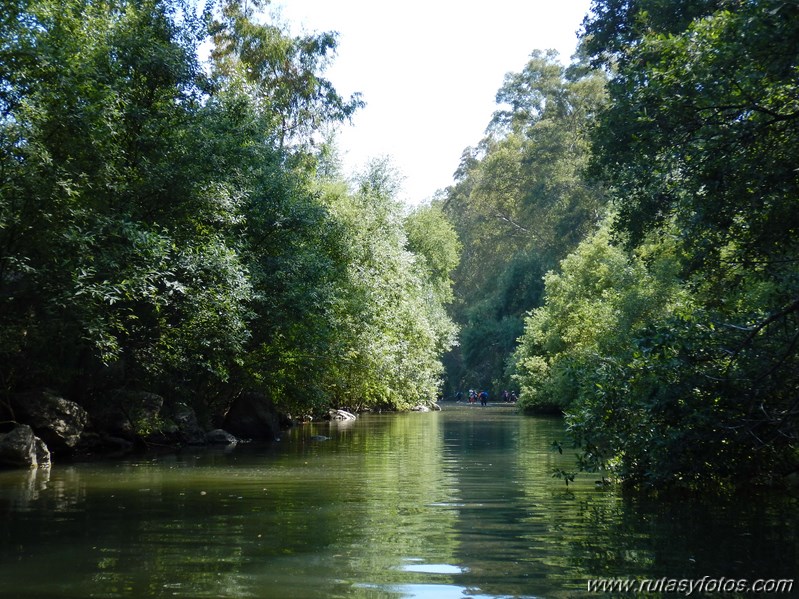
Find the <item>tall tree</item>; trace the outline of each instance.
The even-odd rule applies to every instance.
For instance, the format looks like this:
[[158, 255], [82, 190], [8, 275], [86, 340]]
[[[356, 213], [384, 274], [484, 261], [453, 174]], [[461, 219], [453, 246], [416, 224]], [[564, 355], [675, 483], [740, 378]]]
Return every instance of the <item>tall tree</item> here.
[[[595, 62], [610, 70], [609, 103], [597, 128], [593, 172], [609, 184], [619, 211], [615, 230], [630, 248], [643, 247], [652, 237], [672, 240], [683, 289], [691, 298], [682, 311], [644, 331], [636, 342], [639, 352], [626, 361], [611, 385], [573, 408], [574, 428], [585, 440], [616, 431], [608, 452], [619, 459], [631, 482], [657, 485], [715, 479], [773, 480], [774, 475], [795, 469], [799, 424], [796, 393], [799, 384], [799, 280], [795, 275], [799, 252], [798, 219], [799, 177], [796, 168], [799, 134], [796, 75], [799, 62], [799, 5], [783, 1], [687, 0], [677, 2], [596, 0], [585, 24], [585, 44]], [[630, 395], [636, 416], [626, 415], [627, 426], [609, 427], [602, 416], [613, 402], [595, 400], [601, 394], [618, 399], [634, 382], [653, 378], [669, 382], [658, 391], [651, 385]], [[645, 441], [635, 430], [650, 427], [656, 434]], [[701, 458], [687, 449], [691, 443], [703, 447]]]
[[[344, 224], [349, 256], [346, 277], [341, 283], [336, 306], [338, 335], [335, 350], [336, 359], [329, 373], [331, 395], [340, 405], [359, 406], [377, 406], [394, 409], [406, 409], [420, 403], [434, 401], [439, 393], [442, 375], [441, 355], [451, 347], [455, 339], [455, 327], [445, 311], [447, 279], [455, 261], [452, 251], [458, 246], [454, 233], [444, 222], [431, 214], [411, 216], [408, 223], [403, 217], [401, 204], [395, 197], [398, 186], [396, 173], [386, 160], [375, 160], [357, 178], [355, 190], [328, 188], [327, 201], [338, 221]], [[423, 222], [428, 223], [427, 231], [435, 234], [442, 245], [434, 250], [421, 244], [419, 236]]]
[[[3, 397], [46, 385], [82, 402], [103, 401], [111, 388], [142, 389], [163, 393], [170, 401], [189, 400], [206, 421], [221, 413], [242, 389], [260, 389], [293, 414], [316, 412], [332, 405], [406, 407], [436, 398], [441, 374], [440, 354], [454, 342], [454, 326], [444, 312], [457, 243], [439, 214], [418, 215], [404, 221], [387, 169], [376, 164], [351, 189], [338, 178], [327, 148], [316, 143], [362, 104], [357, 96], [345, 101], [321, 75], [336, 46], [335, 34], [292, 37], [285, 29], [261, 22], [253, 10], [267, 4], [225, 1], [201, 14], [192, 2], [180, 0], [18, 0], [0, 15], [0, 372]], [[209, 72], [198, 61], [198, 48], [211, 36], [215, 44]], [[435, 235], [441, 247], [426, 246], [426, 234]]]
[[322, 76], [337, 46], [337, 34], [330, 32], [293, 36], [276, 24], [258, 22], [257, 11], [267, 7], [270, 0], [221, 0], [220, 18], [212, 24], [212, 33], [215, 44], [211, 54], [218, 73], [230, 80], [242, 82], [257, 101], [260, 111], [275, 118], [274, 131], [281, 149], [287, 144], [307, 144], [313, 141], [311, 136], [326, 124], [349, 118], [363, 103], [358, 93], [346, 100], [339, 95], [329, 80]]
[[18, 55], [17, 70], [5, 72], [0, 169], [3, 226], [0, 231], [3, 347], [7, 390], [33, 384], [60, 384], [87, 380], [78, 374], [103, 362], [124, 364], [126, 376], [133, 380], [177, 365], [177, 356], [169, 350], [177, 336], [208, 349], [193, 358], [193, 365], [227, 376], [228, 358], [244, 340], [243, 305], [248, 293], [241, 266], [229, 248], [224, 226], [235, 219], [237, 206], [226, 197], [226, 185], [198, 166], [208, 154], [201, 134], [203, 80], [195, 53], [203, 28], [180, 3], [169, 4], [155, 0], [141, 3], [36, 0], [21, 6], [3, 26], [9, 28], [4, 51]]
[[449, 360], [449, 377], [456, 386], [506, 386], [511, 384], [504, 371], [507, 360], [523, 328], [523, 313], [538, 305], [543, 291], [542, 277], [597, 224], [604, 201], [600, 187], [587, 182], [582, 174], [589, 156], [589, 133], [595, 116], [604, 99], [604, 77], [577, 64], [568, 69], [559, 63], [556, 52], [534, 52], [521, 72], [508, 74], [496, 97], [499, 107], [489, 126], [487, 135], [477, 148], [465, 150], [455, 183], [443, 200], [444, 210], [454, 223], [464, 247], [461, 263], [455, 274], [455, 319], [462, 324], [462, 344]]

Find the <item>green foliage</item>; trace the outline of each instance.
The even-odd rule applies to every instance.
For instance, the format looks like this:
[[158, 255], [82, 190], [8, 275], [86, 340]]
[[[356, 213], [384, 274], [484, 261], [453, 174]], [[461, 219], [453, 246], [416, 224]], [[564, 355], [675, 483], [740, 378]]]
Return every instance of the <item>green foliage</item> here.
[[357, 93], [346, 102], [322, 74], [329, 63], [337, 44], [336, 34], [331, 32], [292, 37], [278, 25], [258, 23], [254, 10], [268, 5], [268, 0], [257, 0], [250, 3], [237, 0], [222, 0], [220, 18], [212, 23], [211, 31], [215, 44], [212, 55], [218, 76], [223, 77], [227, 84], [242, 87], [256, 101], [261, 112], [269, 116], [280, 147], [290, 143], [294, 145], [309, 143], [311, 134], [327, 123], [344, 120], [364, 105]]
[[443, 209], [452, 221], [464, 246], [461, 264], [455, 272], [455, 319], [463, 326], [462, 345], [448, 360], [448, 373], [453, 388], [494, 386], [495, 392], [508, 387], [511, 382], [506, 372], [507, 361], [523, 328], [524, 313], [539, 304], [543, 286], [540, 279], [596, 225], [604, 203], [601, 187], [588, 183], [582, 174], [589, 157], [589, 134], [595, 114], [604, 101], [604, 78], [576, 64], [567, 69], [558, 62], [556, 53], [534, 51], [521, 73], [509, 73], [497, 95], [498, 109], [493, 118], [486, 138], [474, 149], [465, 150], [456, 181], [442, 201]]
[[611, 71], [608, 104], [595, 131], [592, 171], [610, 185], [617, 215], [611, 232], [605, 227], [561, 263], [560, 272], [547, 275], [545, 305], [531, 312], [514, 364], [523, 389], [522, 404], [531, 409], [551, 407], [565, 410], [572, 434], [583, 450], [581, 469], [608, 468], [629, 484], [645, 487], [676, 485], [695, 487], [732, 482], [772, 482], [796, 468], [798, 428], [795, 391], [799, 386], [799, 280], [796, 276], [799, 181], [795, 166], [799, 142], [796, 84], [797, 5], [778, 1], [738, 2], [687, 0], [681, 2], [596, 0], [586, 22], [585, 49], [595, 63]]
[[[522, 389], [521, 407], [535, 412], [555, 408], [565, 411], [570, 432], [582, 450], [578, 465], [581, 470], [610, 472], [629, 484], [650, 487], [669, 485], [699, 486], [711, 480], [726, 481], [736, 477], [760, 479], [785, 463], [772, 432], [772, 446], [753, 447], [753, 426], [765, 432], [769, 421], [755, 413], [757, 409], [771, 410], [765, 403], [740, 402], [741, 392], [746, 380], [729, 354], [722, 360], [730, 337], [716, 329], [702, 305], [703, 295], [687, 288], [679, 276], [680, 256], [675, 235], [651, 238], [634, 253], [611, 243], [607, 224], [561, 263], [561, 272], [548, 274], [545, 305], [531, 313], [514, 362]], [[780, 405], [776, 396], [767, 405]]]
[[[458, 245], [441, 214], [417, 215], [409, 219], [410, 243], [385, 171], [374, 167], [353, 193], [337, 180], [328, 146], [314, 155], [315, 140], [322, 130], [349, 117], [361, 104], [357, 96], [345, 102], [322, 75], [337, 44], [333, 33], [292, 37], [281, 27], [260, 23], [251, 8], [264, 3], [222, 2], [213, 14], [181, 0], [107, 0], [102, 2], [31, 0], [5, 3], [0, 20], [0, 364], [3, 395], [46, 385], [88, 405], [113, 388], [144, 389], [194, 404], [204, 422], [223, 412], [241, 389], [261, 389], [294, 415], [323, 410], [331, 405], [404, 407], [436, 397], [441, 367], [439, 355], [453, 343], [454, 327], [444, 312]], [[209, 75], [197, 61], [200, 43], [214, 41]]]
[[[442, 367], [438, 357], [454, 343], [455, 327], [444, 311], [448, 272], [454, 265], [457, 242], [451, 229], [439, 213], [417, 214], [403, 220], [400, 204], [393, 196], [398, 187], [394, 173], [386, 161], [375, 161], [359, 178], [354, 193], [330, 188], [325, 199], [337, 221], [342, 223], [349, 253], [347, 271], [339, 284], [335, 310], [337, 316], [336, 360], [328, 373], [330, 393], [338, 405], [356, 407], [376, 406], [405, 410], [419, 403], [434, 401], [438, 395]], [[442, 245], [434, 250], [425, 247], [419, 236], [425, 230], [436, 237]], [[407, 249], [411, 244], [405, 226], [414, 231], [417, 246], [427, 250], [414, 254]]]
[[445, 303], [453, 300], [451, 274], [458, 265], [462, 248], [453, 227], [444, 214], [439, 203], [418, 208], [405, 218], [404, 228], [406, 232], [408, 250], [415, 255], [418, 268], [433, 285], [436, 298]]
[[635, 234], [635, 242], [649, 229], [673, 215], [696, 268], [713, 268], [725, 252], [724, 263], [747, 261], [769, 261], [776, 270], [778, 261], [790, 258], [796, 251], [797, 214], [794, 206], [799, 189], [793, 150], [799, 138], [797, 110], [796, 55], [792, 42], [777, 44], [774, 39], [793, 40], [799, 32], [796, 5], [779, 2], [747, 3], [734, 10], [717, 10], [671, 35], [648, 34], [639, 45], [625, 53], [628, 61], [610, 85], [614, 103], [606, 114], [597, 137], [599, 154], [596, 166], [620, 191], [621, 226]]
[[[244, 334], [240, 310], [247, 293], [245, 284], [222, 290], [216, 282], [223, 270], [209, 270], [203, 259], [217, 256], [233, 282], [241, 279], [240, 267], [230, 258], [223, 227], [234, 218], [236, 207], [225, 201], [225, 181], [211, 181], [208, 173], [198, 167], [207, 153], [197, 135], [206, 115], [200, 104], [200, 70], [195, 57], [194, 21], [179, 27], [175, 19], [180, 6], [151, 1], [134, 7], [126, 3], [90, 4], [77, 1], [68, 3], [32, 2], [14, 24], [19, 32], [7, 39], [30, 40], [20, 51], [35, 48], [36, 60], [24, 64], [25, 71], [11, 75], [3, 87], [13, 91], [2, 126], [2, 242], [3, 329], [9, 342], [2, 345], [10, 367], [4, 372], [9, 388], [45, 382], [62, 385], [96, 363], [125, 362], [126, 377], [135, 382], [175, 361], [168, 351], [177, 337], [209, 349], [193, 358], [198, 367], [224, 376], [228, 365], [227, 351], [241, 344]], [[188, 324], [192, 318], [207, 319], [207, 304], [223, 304], [230, 310], [218, 311], [215, 328]]]
[[546, 291], [544, 305], [530, 312], [525, 323], [525, 330], [513, 359], [515, 377], [521, 387], [520, 408], [533, 412], [569, 411], [576, 406], [581, 406], [605, 384], [603, 373], [614, 370], [619, 361], [634, 353], [635, 341], [642, 328], [669, 315], [683, 299], [673, 275], [673, 253], [664, 242], [653, 253], [655, 262], [647, 266], [642, 259], [611, 243], [609, 221], [560, 263], [560, 272], [549, 272], [545, 278]]

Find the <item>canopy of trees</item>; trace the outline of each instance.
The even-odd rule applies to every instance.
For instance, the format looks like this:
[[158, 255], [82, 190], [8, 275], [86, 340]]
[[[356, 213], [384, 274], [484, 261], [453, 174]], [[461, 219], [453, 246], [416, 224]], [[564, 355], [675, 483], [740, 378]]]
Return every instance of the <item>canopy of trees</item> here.
[[[168, 401], [188, 401], [209, 421], [243, 389], [263, 390], [285, 411], [300, 415], [333, 406], [402, 408], [436, 398], [442, 368], [439, 356], [453, 344], [454, 327], [442, 308], [450, 297], [448, 275], [457, 262], [457, 239], [436, 210], [424, 207], [406, 220], [395, 198], [389, 170], [378, 163], [349, 186], [337, 172], [328, 146], [320, 142], [326, 129], [351, 116], [363, 102], [340, 97], [322, 74], [336, 47], [335, 34], [292, 36], [282, 27], [261, 22], [254, 13], [266, 3], [225, 0], [204, 10], [188, 0], [8, 0], [0, 13], [0, 377], [2, 398], [34, 388], [51, 387], [80, 403], [99, 401], [112, 388], [141, 389], [162, 393]], [[197, 56], [204, 43], [212, 48], [205, 65]], [[436, 247], [424, 244], [434, 234]]]
[[470, 387], [506, 389], [512, 384], [506, 371], [507, 361], [523, 328], [524, 313], [539, 303], [543, 289], [542, 276], [556, 265], [598, 222], [605, 199], [600, 187], [581, 175], [588, 162], [591, 125], [605, 98], [604, 76], [579, 65], [566, 69], [559, 62], [555, 52], [534, 52], [522, 72], [508, 74], [496, 97], [501, 109], [495, 113], [486, 135], [477, 147], [465, 150], [454, 185], [438, 200], [456, 228], [463, 247], [461, 263], [454, 275], [455, 287], [454, 318], [462, 325], [461, 345], [447, 358], [450, 393]]
[[463, 326], [462, 346], [447, 359], [452, 388], [494, 385], [494, 392], [518, 384], [523, 408], [532, 412], [563, 412], [580, 453], [580, 469], [602, 469], [633, 486], [649, 488], [778, 482], [799, 463], [799, 144], [799, 4], [780, 1], [698, 0], [595, 0], [585, 21], [578, 62], [564, 70], [551, 54], [535, 53], [522, 73], [508, 75], [496, 99], [507, 107], [497, 112], [480, 147], [465, 152], [458, 179], [442, 200], [464, 243], [463, 259], [455, 274], [455, 317]]
[[[618, 229], [629, 234], [629, 246], [640, 245], [647, 236], [675, 246], [682, 287], [689, 293], [690, 305], [636, 341], [649, 359], [631, 369], [628, 379], [653, 370], [670, 383], [651, 396], [652, 410], [668, 415], [657, 437], [641, 444], [621, 463], [634, 480], [676, 478], [696, 481], [707, 477], [765, 480], [795, 468], [799, 385], [797, 357], [799, 303], [797, 205], [799, 197], [797, 88], [799, 7], [793, 2], [682, 2], [666, 15], [643, 1], [616, 13], [616, 23], [602, 16], [611, 5], [597, 2], [597, 17], [586, 22], [587, 49], [599, 63], [617, 68], [610, 91], [613, 101], [597, 137], [595, 169], [615, 187], [619, 210]], [[598, 428], [588, 423], [585, 433], [593, 437]], [[617, 442], [609, 442], [613, 452], [621, 451]], [[646, 453], [656, 456], [649, 464]]]
[[[6, 0], [0, 15], [0, 402], [27, 390], [50, 387], [81, 403], [96, 402], [115, 389], [149, 390], [191, 405], [209, 422], [243, 390], [260, 390], [293, 415], [332, 407], [403, 409], [437, 397], [445, 358], [450, 394], [471, 387], [520, 390], [523, 409], [564, 413], [585, 470], [600, 468], [636, 487], [779, 481], [799, 466], [799, 4], [779, 0], [594, 0], [575, 62], [564, 68], [554, 52], [534, 52], [520, 72], [507, 75], [484, 139], [464, 152], [454, 185], [409, 215], [394, 198], [398, 180], [387, 161], [376, 161], [348, 180], [341, 174], [327, 133], [363, 105], [358, 95], [343, 99], [323, 76], [336, 48], [335, 33], [297, 36], [256, 16], [266, 1], [221, 0], [203, 9], [190, 0]], [[197, 57], [210, 46], [206, 63]]]

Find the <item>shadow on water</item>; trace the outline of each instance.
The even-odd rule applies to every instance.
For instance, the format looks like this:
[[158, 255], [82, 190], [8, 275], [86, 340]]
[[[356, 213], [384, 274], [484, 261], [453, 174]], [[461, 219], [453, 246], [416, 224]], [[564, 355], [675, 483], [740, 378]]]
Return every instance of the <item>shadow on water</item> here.
[[429, 597], [433, 598], [586, 597], [587, 580], [599, 577], [664, 578], [791, 578], [799, 565], [797, 500], [791, 496], [764, 494], [714, 500], [650, 500], [596, 487], [592, 478], [584, 476], [568, 487], [551, 476], [555, 467], [571, 468], [573, 458], [550, 451], [551, 441], [564, 437], [560, 419], [519, 417], [509, 406], [456, 406], [431, 414], [365, 415], [350, 425], [318, 424], [295, 428], [276, 446], [245, 445], [229, 452], [194, 450], [101, 463], [57, 465], [49, 472], [0, 472], [0, 582], [3, 597], [35, 598], [122, 597]]

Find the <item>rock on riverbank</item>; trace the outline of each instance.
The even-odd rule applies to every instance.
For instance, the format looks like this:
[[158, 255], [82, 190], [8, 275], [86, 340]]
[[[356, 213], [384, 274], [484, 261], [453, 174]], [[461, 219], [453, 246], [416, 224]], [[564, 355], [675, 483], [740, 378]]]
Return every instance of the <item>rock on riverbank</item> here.
[[50, 468], [50, 453], [44, 442], [34, 434], [33, 429], [27, 425], [16, 425], [8, 433], [0, 433], [0, 467], [23, 468]]
[[14, 395], [7, 404], [0, 404], [0, 418], [5, 424], [0, 427], [0, 468], [32, 468], [49, 466], [51, 451], [54, 457], [124, 453], [153, 446], [178, 448], [187, 445], [203, 445], [234, 444], [246, 439], [269, 441], [277, 439], [280, 433], [281, 419], [273, 404], [266, 396], [256, 393], [243, 393], [233, 401], [227, 413], [219, 417], [222, 427], [202, 428], [193, 409], [184, 403], [169, 404], [159, 395], [142, 391], [117, 389], [88, 401], [85, 407], [64, 398], [47, 389]]

